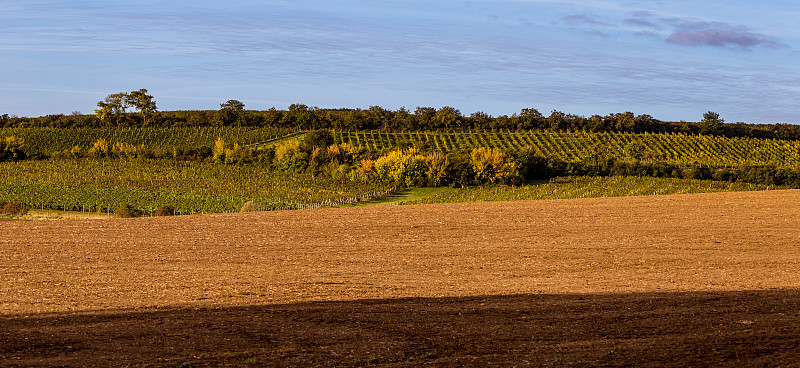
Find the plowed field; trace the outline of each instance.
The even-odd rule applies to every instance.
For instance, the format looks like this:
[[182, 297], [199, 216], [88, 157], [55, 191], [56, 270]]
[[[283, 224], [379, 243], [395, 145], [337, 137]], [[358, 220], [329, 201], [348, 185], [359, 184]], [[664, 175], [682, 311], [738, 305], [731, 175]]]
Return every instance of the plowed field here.
[[174, 366], [189, 362], [194, 366], [488, 366], [726, 366], [800, 366], [800, 217], [800, 190], [667, 196], [374, 207], [132, 219], [0, 222], [0, 366]]

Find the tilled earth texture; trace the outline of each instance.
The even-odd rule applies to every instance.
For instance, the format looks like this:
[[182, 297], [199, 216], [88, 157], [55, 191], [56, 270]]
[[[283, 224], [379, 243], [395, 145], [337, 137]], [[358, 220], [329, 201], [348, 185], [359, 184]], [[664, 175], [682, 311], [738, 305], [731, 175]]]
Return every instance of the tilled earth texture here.
[[516, 367], [533, 366], [800, 366], [800, 190], [665, 196], [350, 208], [132, 219], [0, 222], [0, 366], [98, 366], [195, 367], [320, 366], [432, 366]]

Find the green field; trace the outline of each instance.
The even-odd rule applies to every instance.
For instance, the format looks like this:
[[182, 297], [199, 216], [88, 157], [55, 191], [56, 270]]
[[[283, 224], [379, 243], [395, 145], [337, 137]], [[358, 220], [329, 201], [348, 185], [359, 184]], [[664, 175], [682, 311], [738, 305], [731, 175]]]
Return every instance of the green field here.
[[105, 160], [83, 159], [79, 160], [53, 160], [10, 162], [0, 163], [0, 177], [8, 178], [0, 183], [0, 200], [23, 203], [35, 208], [100, 212], [114, 211], [121, 205], [128, 204], [146, 211], [152, 211], [168, 205], [181, 214], [239, 211], [246, 202], [253, 201], [257, 208], [263, 210], [304, 208], [335, 205], [373, 197], [389, 190], [392, 186], [375, 183], [342, 182], [323, 177], [316, 178], [309, 174], [293, 174], [270, 170], [254, 165], [222, 165], [200, 162], [179, 162], [167, 160], [149, 160], [127, 159]]
[[781, 187], [743, 183], [730, 183], [718, 181], [685, 179], [634, 177], [618, 177], [563, 177], [555, 178], [546, 183], [514, 187], [510, 186], [471, 187], [460, 189], [450, 189], [422, 198], [405, 201], [400, 204], [423, 204], [469, 202], [527, 200], [566, 199], [607, 197], [661, 195], [718, 192], [786, 189]]

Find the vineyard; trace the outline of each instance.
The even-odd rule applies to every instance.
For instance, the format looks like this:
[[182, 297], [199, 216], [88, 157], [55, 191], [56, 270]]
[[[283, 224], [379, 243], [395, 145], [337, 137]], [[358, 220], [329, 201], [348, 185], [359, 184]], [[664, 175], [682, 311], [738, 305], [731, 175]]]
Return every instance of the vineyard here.
[[[394, 190], [397, 185], [422, 185], [445, 186], [464, 183], [480, 184], [480, 177], [462, 166], [455, 172], [442, 154], [436, 162], [432, 153], [468, 153], [477, 148], [495, 148], [508, 153], [532, 152], [537, 156], [591, 164], [593, 160], [612, 159], [627, 162], [665, 163], [678, 166], [667, 169], [670, 178], [588, 177], [555, 178], [548, 184], [517, 187], [471, 188], [447, 191], [415, 202], [420, 203], [666, 194], [720, 191], [770, 189], [772, 183], [797, 185], [792, 176], [800, 169], [800, 141], [767, 140], [699, 135], [565, 132], [547, 131], [508, 132], [434, 132], [332, 131], [333, 144], [348, 145], [300, 152], [299, 141], [314, 136], [298, 129], [223, 127], [177, 127], [173, 128], [0, 128], [0, 138], [7, 137], [24, 141], [22, 148], [30, 159], [14, 162], [0, 162], [0, 202], [16, 202], [35, 208], [110, 213], [127, 204], [148, 214], [167, 207], [179, 214], [239, 211], [247, 202], [249, 209], [268, 210], [334, 206], [378, 197]], [[440, 178], [449, 175], [451, 182], [416, 182], [414, 178], [398, 183], [377, 175], [376, 166], [384, 170], [390, 152], [411, 147], [431, 155], [395, 154], [397, 159], [415, 159], [419, 172], [434, 162], [441, 163]], [[66, 155], [76, 145], [84, 153], [101, 139], [109, 145], [123, 143], [152, 154], [135, 156]], [[739, 176], [712, 177], [718, 181], [683, 180], [675, 178], [711, 179], [711, 171], [703, 176], [689, 176], [680, 167], [732, 168], [764, 166], [778, 169], [727, 174]], [[563, 170], [557, 175], [612, 175], [659, 176], [654, 174], [607, 172], [602, 174]], [[178, 150], [196, 150], [202, 147], [206, 155], [179, 155]]]
[[28, 156], [45, 155], [50, 155], [55, 152], [72, 149], [74, 146], [89, 147], [98, 140], [104, 139], [112, 143], [125, 143], [135, 146], [142, 145], [149, 150], [195, 149], [199, 147], [212, 147], [217, 138], [221, 138], [227, 142], [245, 145], [267, 141], [293, 133], [298, 130], [283, 128], [201, 127], [176, 127], [172, 128], [78, 128], [70, 129], [48, 128], [0, 128], [0, 137], [16, 136], [25, 140], [25, 152]]
[[[800, 166], [800, 141], [746, 138], [732, 138], [704, 135], [689, 135], [678, 133], [644, 134], [604, 132], [600, 133], [548, 131], [506, 132], [400, 132], [378, 131], [338, 131], [333, 131], [336, 143], [347, 143], [375, 152], [384, 152], [401, 147], [411, 146], [442, 152], [469, 151], [479, 147], [500, 149], [509, 152], [530, 149], [542, 156], [553, 157], [569, 162], [573, 162], [600, 156], [623, 158], [630, 155], [631, 146], [641, 145], [640, 159], [683, 165], [698, 163], [716, 167], [734, 167], [743, 165], [793, 167]], [[231, 127], [177, 127], [173, 128], [83, 128], [69, 129], [47, 128], [0, 128], [0, 137], [16, 136], [25, 141], [24, 151], [28, 156], [47, 155], [79, 146], [86, 148], [102, 138], [111, 144], [119, 142], [144, 147], [149, 150], [195, 149], [201, 147], [213, 147], [215, 140], [221, 137], [226, 143], [244, 146], [273, 141], [281, 137], [298, 133], [296, 129], [278, 128]]]
[[376, 151], [384, 151], [405, 145], [421, 146], [445, 152], [468, 151], [480, 147], [497, 148], [506, 151], [518, 151], [530, 148], [544, 156], [556, 157], [567, 162], [578, 161], [600, 155], [610, 157], [626, 157], [626, 150], [633, 144], [639, 143], [643, 145], [642, 158], [674, 164], [688, 165], [695, 163], [718, 167], [734, 167], [742, 165], [773, 165], [785, 167], [796, 167], [800, 165], [800, 141], [767, 140], [748, 138], [728, 138], [716, 136], [676, 134], [642, 134], [605, 132], [601, 133], [536, 131], [520, 132], [470, 132], [446, 133], [367, 131], [334, 131], [336, 142], [344, 142]]
[[165, 160], [55, 160], [0, 163], [0, 177], [8, 178], [0, 183], [0, 199], [28, 204], [34, 208], [69, 210], [106, 213], [113, 212], [125, 203], [150, 213], [167, 205], [180, 214], [240, 211], [245, 203], [252, 201], [255, 209], [265, 210], [306, 208], [335, 205], [366, 199], [385, 194], [392, 187], [380, 184], [343, 182], [325, 178], [315, 178], [308, 174], [293, 174], [269, 171], [254, 165], [219, 165], [197, 162], [188, 163]]
[[517, 187], [507, 186], [473, 187], [443, 191], [428, 197], [411, 201], [403, 202], [403, 204], [423, 204], [471, 202], [528, 200], [563, 199], [636, 196], [744, 191], [785, 189], [781, 187], [743, 183], [731, 183], [718, 181], [685, 179], [636, 177], [561, 177], [552, 179], [549, 183]]

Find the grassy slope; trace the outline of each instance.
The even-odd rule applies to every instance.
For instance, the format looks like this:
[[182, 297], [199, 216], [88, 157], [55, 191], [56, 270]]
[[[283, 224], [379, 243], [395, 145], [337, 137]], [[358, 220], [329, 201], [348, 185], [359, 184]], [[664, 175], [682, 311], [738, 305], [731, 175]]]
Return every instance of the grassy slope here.
[[439, 196], [457, 190], [452, 188], [405, 188], [403, 189], [399, 189], [392, 193], [382, 197], [374, 199], [353, 204], [340, 206], [343, 207], [379, 206], [404, 204], [409, 202], [426, 200], [428, 198]]
[[685, 179], [638, 177], [566, 177], [564, 178], [554, 178], [550, 183], [527, 185], [518, 187], [502, 186], [492, 186], [445, 190], [422, 198], [404, 201], [403, 204], [422, 204], [493, 201], [562, 199], [659, 195], [720, 192], [747, 191], [781, 189], [787, 188], [743, 183], [732, 183], [716, 181]]

